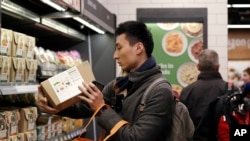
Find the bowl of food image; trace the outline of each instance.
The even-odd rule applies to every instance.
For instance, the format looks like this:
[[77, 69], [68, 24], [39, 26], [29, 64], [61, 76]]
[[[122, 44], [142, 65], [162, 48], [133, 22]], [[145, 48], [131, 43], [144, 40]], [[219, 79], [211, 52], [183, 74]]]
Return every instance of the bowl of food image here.
[[166, 30], [172, 30], [176, 28], [181, 24], [177, 23], [157, 23], [157, 24], [161, 29]]
[[204, 49], [203, 46], [204, 48], [203, 39], [201, 38], [195, 38], [197, 39], [193, 39], [190, 43], [188, 47], [188, 54], [191, 60], [196, 63], [198, 62], [199, 53]]
[[169, 55], [174, 57], [182, 55], [186, 50], [187, 46], [187, 39], [185, 35], [181, 32], [176, 30], [177, 31], [171, 31], [166, 33], [162, 39], [162, 47], [164, 52]]
[[191, 37], [199, 37], [203, 35], [203, 24], [201, 23], [182, 23], [181, 27], [182, 27], [183, 32], [188, 36]]
[[200, 73], [196, 66], [196, 63], [192, 62], [187, 62], [183, 64], [178, 68], [177, 73], [177, 79], [180, 84], [184, 87], [185, 87], [190, 84], [196, 81], [199, 74]]

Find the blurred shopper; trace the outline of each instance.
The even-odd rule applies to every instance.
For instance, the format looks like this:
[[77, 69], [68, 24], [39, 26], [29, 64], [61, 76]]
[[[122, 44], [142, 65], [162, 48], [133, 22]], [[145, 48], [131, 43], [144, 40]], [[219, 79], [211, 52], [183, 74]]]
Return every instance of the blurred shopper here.
[[247, 67], [247, 68], [243, 70], [242, 78], [241, 78], [243, 82], [243, 84], [250, 83], [250, 67]]
[[216, 133], [212, 130], [213, 114], [213, 109], [212, 104], [217, 98], [225, 93], [227, 84], [222, 78], [219, 72], [219, 67], [220, 67], [219, 63], [218, 54], [214, 50], [208, 49], [204, 49], [199, 55], [197, 67], [200, 72], [198, 76], [197, 81], [184, 88], [183, 89], [180, 96], [180, 101], [184, 103], [187, 107], [195, 127], [195, 131], [193, 139], [195, 141], [212, 141], [216, 140]]
[[[239, 141], [237, 140], [245, 141], [249, 141], [249, 138], [245, 137], [241, 135], [237, 134], [236, 129], [239, 129], [245, 126], [250, 126], [250, 82], [246, 82], [245, 84], [244, 82], [242, 89], [242, 93], [239, 92], [235, 92], [231, 94], [226, 97], [222, 97], [223, 99], [219, 100], [223, 102], [218, 102], [216, 107], [221, 108], [221, 112], [218, 125], [218, 140], [221, 141]], [[245, 135], [249, 134], [247, 129], [247, 131]]]
[[152, 35], [144, 23], [136, 21], [129, 21], [120, 24], [116, 31], [116, 45], [114, 54], [114, 58], [118, 63], [122, 69], [125, 75], [118, 77], [105, 86], [102, 92], [92, 83], [83, 83], [79, 88], [82, 92], [81, 96], [78, 97], [83, 101], [63, 111], [58, 111], [48, 106], [47, 100], [40, 89], [37, 100], [37, 105], [42, 112], [55, 113], [66, 116], [77, 118], [89, 117], [98, 108], [105, 103], [110, 105], [115, 109], [107, 108], [103, 108], [99, 115], [98, 121], [99, 125], [109, 133], [110, 131], [119, 121], [124, 120], [128, 122], [128, 123], [118, 130], [118, 132], [110, 139], [113, 141], [165, 141], [166, 134], [170, 133], [170, 127], [172, 123], [172, 116], [174, 105], [173, 95], [168, 83], [162, 83], [152, 89], [145, 104], [147, 105], [142, 113], [139, 109], [141, 97], [151, 82], [160, 77], [164, 77], [159, 66], [158, 67], [152, 53], [154, 45]]

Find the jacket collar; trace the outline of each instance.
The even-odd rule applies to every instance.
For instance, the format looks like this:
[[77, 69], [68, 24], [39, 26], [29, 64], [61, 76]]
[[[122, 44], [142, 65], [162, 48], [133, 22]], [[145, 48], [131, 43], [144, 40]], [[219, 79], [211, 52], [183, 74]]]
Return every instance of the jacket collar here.
[[215, 72], [202, 72], [198, 75], [198, 79], [206, 80], [207, 79], [222, 79], [221, 74], [219, 72], [213, 71]]

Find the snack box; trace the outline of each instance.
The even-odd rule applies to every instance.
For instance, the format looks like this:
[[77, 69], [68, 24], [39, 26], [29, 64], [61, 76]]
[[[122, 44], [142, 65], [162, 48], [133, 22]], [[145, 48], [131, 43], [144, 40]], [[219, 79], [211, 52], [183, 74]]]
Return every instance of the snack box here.
[[42, 82], [41, 81], [42, 90], [43, 90], [51, 105], [53, 107], [59, 110], [62, 110], [78, 102], [79, 102], [79, 99], [75, 97], [81, 93], [81, 92], [78, 88], [79, 85], [82, 85], [83, 80], [84, 81], [88, 83], [94, 81], [95, 79], [93, 72], [90, 65], [88, 61], [84, 61], [84, 62], [62, 72]]

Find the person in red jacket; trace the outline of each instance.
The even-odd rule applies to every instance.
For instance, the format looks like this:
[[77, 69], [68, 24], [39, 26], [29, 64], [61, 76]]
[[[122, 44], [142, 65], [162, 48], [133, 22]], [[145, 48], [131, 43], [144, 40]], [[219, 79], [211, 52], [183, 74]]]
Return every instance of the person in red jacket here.
[[230, 96], [229, 102], [227, 106], [231, 106], [229, 107], [225, 107], [229, 109], [228, 110], [229, 114], [225, 113], [220, 117], [218, 125], [218, 140], [221, 141], [233, 141], [231, 140], [230, 139], [230, 128], [233, 128], [233, 126], [242, 125], [250, 125], [250, 82], [243, 84], [243, 89], [242, 93], [232, 94], [234, 95]]

